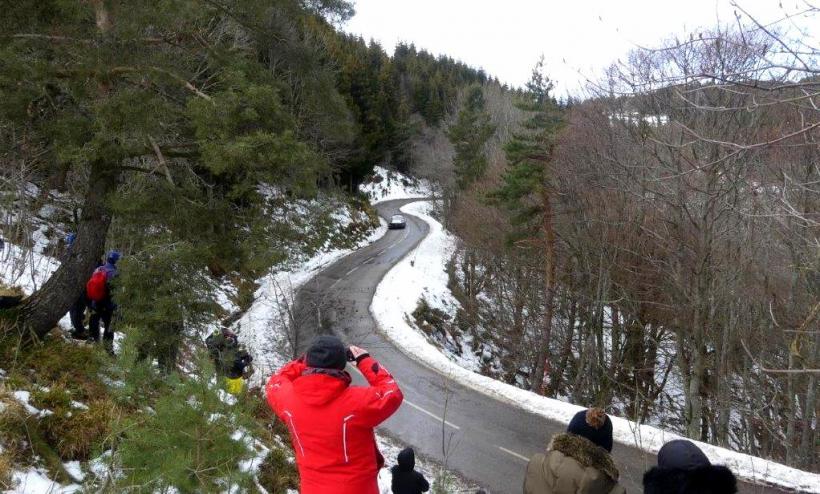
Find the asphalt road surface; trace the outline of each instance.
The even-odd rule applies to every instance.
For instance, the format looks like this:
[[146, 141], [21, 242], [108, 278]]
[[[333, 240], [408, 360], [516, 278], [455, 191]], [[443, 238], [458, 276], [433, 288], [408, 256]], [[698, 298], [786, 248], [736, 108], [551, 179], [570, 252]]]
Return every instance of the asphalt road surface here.
[[[545, 449], [551, 435], [565, 430], [565, 424], [552, 422], [462, 386], [411, 358], [395, 347], [379, 333], [368, 309], [378, 284], [391, 267], [413, 250], [428, 232], [427, 223], [406, 213], [407, 225], [405, 230], [390, 230], [383, 238], [343, 258], [322, 271], [297, 293], [296, 315], [298, 328], [297, 345], [301, 353], [315, 334], [333, 332], [347, 343], [364, 347], [390, 370], [401, 386], [405, 400], [399, 411], [380, 429], [402, 442], [414, 447], [416, 452], [435, 460], [494, 494], [521, 494], [525, 469], [530, 456]], [[641, 492], [642, 473], [654, 464], [655, 456], [616, 443], [612, 453], [621, 472], [621, 481], [629, 494]], [[376, 206], [381, 217], [388, 218], [402, 206], [416, 200], [401, 200], [382, 203]], [[769, 487], [744, 484], [739, 487], [741, 493], [763, 493], [786, 492]], [[388, 465], [396, 461], [392, 458], [387, 458]]]

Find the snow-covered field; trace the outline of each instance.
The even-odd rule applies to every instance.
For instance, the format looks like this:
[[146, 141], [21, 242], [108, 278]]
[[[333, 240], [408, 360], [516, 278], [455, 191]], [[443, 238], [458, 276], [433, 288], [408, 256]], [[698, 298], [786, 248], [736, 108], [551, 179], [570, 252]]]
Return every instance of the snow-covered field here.
[[[371, 306], [371, 311], [380, 329], [399, 349], [440, 373], [482, 393], [557, 422], [568, 423], [572, 416], [583, 408], [572, 404], [544, 397], [471, 371], [443, 353], [409, 322], [420, 298], [424, 297], [430, 302], [446, 308], [453, 300], [448, 288], [445, 267], [453, 252], [453, 239], [429, 213], [429, 206], [413, 203], [401, 208], [404, 213], [416, 215], [430, 225], [430, 235], [422, 241], [415, 252], [407, 256], [388, 273], [378, 287]], [[696, 442], [713, 463], [726, 465], [739, 476], [752, 482], [771, 484], [810, 493], [820, 493], [820, 475], [801, 471], [781, 464], [707, 444]], [[665, 442], [682, 437], [655, 427], [639, 424], [617, 417], [612, 417], [614, 438], [619, 443], [656, 453]]]

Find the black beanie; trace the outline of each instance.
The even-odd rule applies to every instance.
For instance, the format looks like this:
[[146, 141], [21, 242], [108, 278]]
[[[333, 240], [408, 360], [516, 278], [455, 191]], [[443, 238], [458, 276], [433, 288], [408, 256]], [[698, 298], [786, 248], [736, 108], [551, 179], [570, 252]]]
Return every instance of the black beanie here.
[[662, 468], [675, 469], [692, 470], [701, 467], [711, 465], [710, 461], [702, 451], [693, 442], [683, 439], [669, 441], [658, 451], [658, 466]]
[[306, 363], [309, 367], [342, 370], [345, 368], [347, 361], [346, 355], [347, 349], [338, 337], [330, 335], [324, 335], [315, 337], [306, 353]]
[[567, 432], [586, 438], [598, 446], [610, 452], [613, 446], [612, 423], [603, 410], [596, 408], [586, 409], [575, 414], [568, 426]]

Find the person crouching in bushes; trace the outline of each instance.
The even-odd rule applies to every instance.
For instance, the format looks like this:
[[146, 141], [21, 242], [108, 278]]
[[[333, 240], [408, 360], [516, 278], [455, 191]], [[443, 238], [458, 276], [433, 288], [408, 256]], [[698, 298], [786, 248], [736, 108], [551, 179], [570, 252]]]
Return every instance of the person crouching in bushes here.
[[618, 483], [619, 473], [610, 454], [613, 445], [612, 422], [602, 409], [592, 408], [577, 413], [568, 425], [567, 432], [555, 435], [548, 447], [546, 454], [538, 453], [531, 458], [527, 467], [523, 494], [624, 494], [626, 490]]
[[660, 450], [657, 456], [658, 464], [643, 475], [644, 494], [733, 494], [737, 492], [736, 479], [733, 473], [725, 466], [713, 465], [702, 451], [691, 441], [681, 439], [668, 442]]
[[253, 359], [244, 346], [240, 344], [234, 356], [232, 364], [226, 370], [225, 375], [227, 392], [234, 395], [240, 395], [244, 390], [244, 382], [252, 373], [251, 363]]

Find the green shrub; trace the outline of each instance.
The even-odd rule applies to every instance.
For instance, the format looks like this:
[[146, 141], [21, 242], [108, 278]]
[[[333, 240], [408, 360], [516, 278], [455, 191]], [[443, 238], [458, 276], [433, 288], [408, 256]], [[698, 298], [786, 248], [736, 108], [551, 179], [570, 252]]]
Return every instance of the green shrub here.
[[259, 468], [258, 481], [268, 492], [275, 493], [284, 493], [289, 489], [299, 490], [299, 479], [298, 472], [295, 465], [291, 460], [288, 452], [282, 449], [274, 448], [270, 452]]
[[117, 482], [116, 489], [143, 492], [154, 492], [173, 488], [181, 493], [230, 491], [232, 487], [250, 488], [253, 484], [252, 475], [239, 469], [239, 462], [249, 459], [253, 454], [243, 442], [234, 440], [233, 436], [239, 429], [240, 420], [233, 408], [221, 402], [213, 389], [208, 386], [208, 377], [197, 380], [179, 381], [171, 387], [170, 392], [158, 398], [152, 410], [126, 418], [119, 423], [121, 435], [117, 446], [118, 456], [124, 475]]
[[423, 296], [419, 301], [415, 310], [413, 311], [412, 316], [418, 327], [428, 334], [432, 334], [439, 333], [446, 338], [450, 325], [450, 316], [439, 309], [432, 307]]

